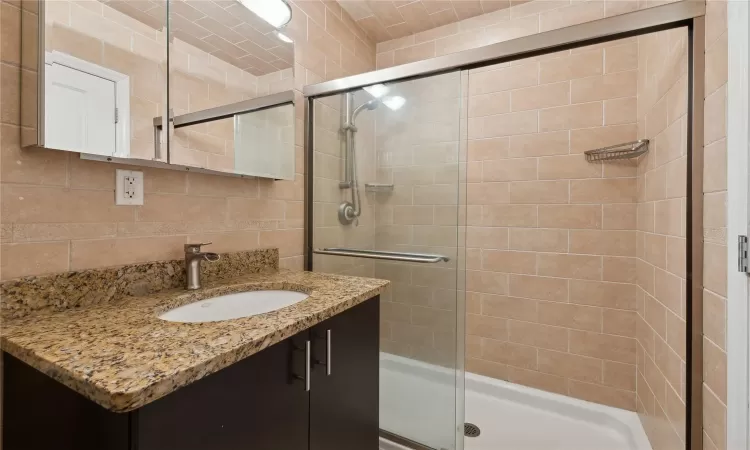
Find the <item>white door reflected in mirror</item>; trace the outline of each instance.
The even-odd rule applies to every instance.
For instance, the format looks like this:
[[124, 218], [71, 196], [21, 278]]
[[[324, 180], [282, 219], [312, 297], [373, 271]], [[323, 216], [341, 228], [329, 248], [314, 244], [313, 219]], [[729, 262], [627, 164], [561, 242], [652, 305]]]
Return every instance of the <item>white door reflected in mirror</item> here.
[[128, 76], [59, 52], [47, 52], [46, 57], [45, 88], [45, 147], [105, 156], [128, 157], [130, 140], [129, 131], [129, 80]]

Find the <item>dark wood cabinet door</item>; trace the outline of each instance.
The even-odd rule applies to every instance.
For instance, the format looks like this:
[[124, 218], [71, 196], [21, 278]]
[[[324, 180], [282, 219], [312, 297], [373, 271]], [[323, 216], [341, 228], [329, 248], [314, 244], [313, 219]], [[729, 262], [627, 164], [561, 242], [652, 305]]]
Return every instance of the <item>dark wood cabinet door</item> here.
[[286, 340], [148, 405], [137, 411], [138, 450], [307, 450], [309, 435], [309, 395], [302, 380], [296, 379], [295, 375], [304, 376], [305, 345], [308, 335], [307, 331]]
[[[310, 402], [310, 450], [377, 450], [379, 430], [379, 297], [375, 297], [312, 328], [313, 358], [319, 362], [313, 365], [311, 381]], [[327, 373], [327, 333], [330, 329], [331, 373]]]
[[108, 411], [41, 372], [4, 352], [3, 357], [3, 400], [2, 449], [7, 450], [128, 450], [130, 442], [129, 416]]

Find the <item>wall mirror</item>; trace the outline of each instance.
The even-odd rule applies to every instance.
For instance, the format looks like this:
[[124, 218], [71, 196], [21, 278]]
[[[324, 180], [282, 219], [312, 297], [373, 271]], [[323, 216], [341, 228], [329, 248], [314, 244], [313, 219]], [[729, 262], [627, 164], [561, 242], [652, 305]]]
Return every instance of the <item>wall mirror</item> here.
[[282, 0], [39, 0], [39, 22], [23, 24], [24, 65], [36, 70], [36, 76], [23, 79], [23, 125], [36, 132], [25, 133], [24, 145], [81, 153], [82, 158], [134, 164], [144, 164], [239, 175], [267, 176], [279, 179], [294, 178], [293, 50], [293, 41], [282, 32], [291, 18], [291, 8]]
[[[282, 0], [170, 0], [170, 106], [173, 119], [169, 149], [170, 163], [236, 174], [253, 175], [272, 172], [270, 165], [248, 168], [249, 162], [275, 164], [276, 156], [289, 154], [292, 159], [291, 179], [294, 175], [293, 116], [290, 123], [278, 122], [281, 126], [261, 118], [283, 116], [283, 112], [250, 111], [267, 108], [277, 102], [293, 102], [293, 97], [267, 98], [272, 94], [293, 90], [293, 66], [294, 48], [290, 38], [278, 31], [274, 25], [282, 27], [291, 19], [291, 10]], [[278, 135], [273, 143], [287, 142], [287, 146], [265, 150], [248, 138], [248, 126], [255, 121], [254, 127], [264, 123], [266, 133]], [[275, 23], [270, 23], [252, 11], [256, 11]], [[289, 178], [276, 174], [273, 178]], [[244, 133], [238, 127], [245, 124]]]

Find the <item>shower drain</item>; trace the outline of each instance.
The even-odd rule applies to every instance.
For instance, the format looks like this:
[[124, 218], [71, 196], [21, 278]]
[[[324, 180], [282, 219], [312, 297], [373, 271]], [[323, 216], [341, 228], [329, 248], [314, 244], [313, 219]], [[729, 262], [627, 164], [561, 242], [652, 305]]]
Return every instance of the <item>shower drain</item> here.
[[464, 426], [464, 433], [466, 437], [477, 437], [479, 436], [481, 432], [480, 428], [476, 425], [471, 423], [465, 423]]

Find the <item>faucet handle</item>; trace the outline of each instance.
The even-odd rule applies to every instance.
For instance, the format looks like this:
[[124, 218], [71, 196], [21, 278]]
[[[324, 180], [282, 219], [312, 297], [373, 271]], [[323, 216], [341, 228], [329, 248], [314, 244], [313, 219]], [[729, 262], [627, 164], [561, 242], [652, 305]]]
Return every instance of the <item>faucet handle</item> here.
[[204, 246], [210, 245], [213, 243], [209, 242], [207, 243], [185, 244], [184, 249], [186, 253], [197, 253], [201, 251], [201, 247]]

